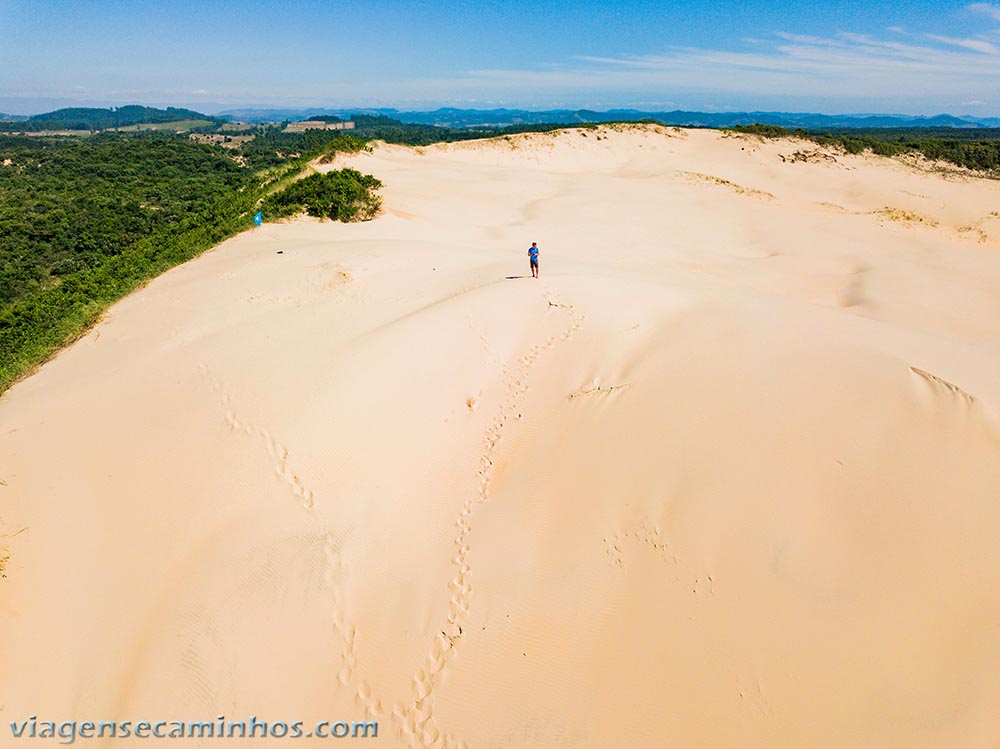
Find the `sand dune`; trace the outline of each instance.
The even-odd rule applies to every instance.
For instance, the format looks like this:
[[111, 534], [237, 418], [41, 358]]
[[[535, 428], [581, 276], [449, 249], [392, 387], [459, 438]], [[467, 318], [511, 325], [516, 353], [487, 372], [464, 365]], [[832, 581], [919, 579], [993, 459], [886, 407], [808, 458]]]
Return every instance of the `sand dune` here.
[[[166, 274], [113, 308], [99, 327], [0, 399], [0, 543], [7, 576], [0, 580], [0, 711], [4, 720], [173, 720], [378, 720], [380, 747], [996, 747], [1000, 725], [1000, 183], [877, 158], [843, 156], [803, 143], [625, 126], [412, 149], [384, 146], [344, 161], [384, 180], [385, 215], [368, 224], [342, 225], [304, 220], [249, 232]], [[281, 746], [284, 740], [192, 740], [170, 746]], [[525, 248], [534, 239], [542, 248], [541, 279], [529, 278]]]

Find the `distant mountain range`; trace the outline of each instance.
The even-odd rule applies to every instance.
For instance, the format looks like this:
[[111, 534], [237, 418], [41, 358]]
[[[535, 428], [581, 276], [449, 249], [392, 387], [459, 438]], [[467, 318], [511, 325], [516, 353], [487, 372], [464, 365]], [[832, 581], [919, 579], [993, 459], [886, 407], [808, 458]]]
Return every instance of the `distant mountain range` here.
[[737, 125], [765, 124], [794, 129], [821, 130], [825, 129], [917, 127], [986, 128], [1000, 128], [1000, 118], [979, 118], [942, 114], [928, 117], [884, 114], [830, 115], [811, 113], [749, 112], [708, 113], [677, 110], [666, 112], [619, 109], [600, 112], [589, 110], [555, 110], [535, 111], [511, 109], [476, 110], [472, 109], [442, 108], [431, 111], [403, 111], [391, 108], [295, 109], [275, 109], [245, 108], [220, 112], [217, 116], [249, 123], [273, 122], [287, 120], [301, 120], [320, 115], [348, 118], [351, 114], [374, 114], [388, 116], [406, 123], [456, 127], [496, 127], [509, 125], [550, 123], [573, 124], [652, 119], [667, 125], [697, 127], [729, 127]]
[[825, 130], [887, 128], [1000, 128], [1000, 118], [978, 118], [952, 115], [918, 116], [875, 114], [830, 115], [813, 113], [747, 112], [708, 113], [678, 110], [663, 112], [623, 109], [603, 111], [585, 110], [550, 110], [492, 109], [488, 110], [441, 108], [431, 111], [404, 111], [392, 108], [302, 108], [240, 108], [209, 115], [188, 109], [169, 107], [164, 109], [135, 105], [113, 108], [65, 108], [28, 117], [0, 114], [1, 129], [50, 130], [96, 130], [188, 120], [222, 121], [229, 120], [251, 123], [294, 121], [320, 117], [348, 119], [353, 115], [382, 115], [405, 123], [460, 128], [494, 128], [513, 125], [568, 124], [654, 120], [666, 125], [715, 128], [757, 124], [774, 125], [790, 129]]

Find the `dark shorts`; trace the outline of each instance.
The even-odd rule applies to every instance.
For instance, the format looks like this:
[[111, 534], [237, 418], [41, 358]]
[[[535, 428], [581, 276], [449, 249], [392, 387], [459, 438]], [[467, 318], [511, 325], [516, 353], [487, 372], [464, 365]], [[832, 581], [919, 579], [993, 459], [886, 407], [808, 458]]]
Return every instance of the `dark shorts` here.
[[533, 267], [537, 267], [538, 265], [538, 260], [536, 259], [530, 259], [530, 265]]

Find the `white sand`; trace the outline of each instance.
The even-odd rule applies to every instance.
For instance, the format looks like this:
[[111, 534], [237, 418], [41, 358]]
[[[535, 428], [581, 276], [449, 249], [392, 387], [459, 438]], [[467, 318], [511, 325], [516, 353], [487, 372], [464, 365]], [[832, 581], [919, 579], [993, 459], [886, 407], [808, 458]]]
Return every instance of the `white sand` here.
[[[1000, 190], [1000, 183], [936, 174], [875, 157], [789, 158], [815, 146], [648, 128], [602, 129], [422, 149], [383, 147], [347, 162], [384, 179], [385, 214], [372, 223], [349, 225], [303, 221], [248, 232], [162, 277], [112, 309], [103, 324], [0, 400], [0, 556], [9, 555], [0, 596], [0, 746], [12, 720], [212, 719], [379, 720], [378, 746], [490, 747], [993, 748], [1000, 739]], [[169, 746], [330, 746], [327, 741], [156, 742]], [[528, 277], [527, 245], [542, 247], [541, 280]]]

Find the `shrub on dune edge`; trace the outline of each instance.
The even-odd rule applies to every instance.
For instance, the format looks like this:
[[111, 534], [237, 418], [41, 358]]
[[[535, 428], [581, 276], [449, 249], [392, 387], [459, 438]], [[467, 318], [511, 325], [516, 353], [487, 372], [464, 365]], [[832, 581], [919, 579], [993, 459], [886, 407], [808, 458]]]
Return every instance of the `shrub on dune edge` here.
[[381, 207], [381, 198], [374, 192], [382, 186], [381, 181], [370, 175], [363, 174], [353, 169], [346, 168], [326, 173], [316, 173], [293, 183], [280, 192], [268, 197], [264, 204], [264, 212], [271, 217], [281, 218], [305, 213], [311, 216], [347, 222], [369, 220], [377, 215]]

